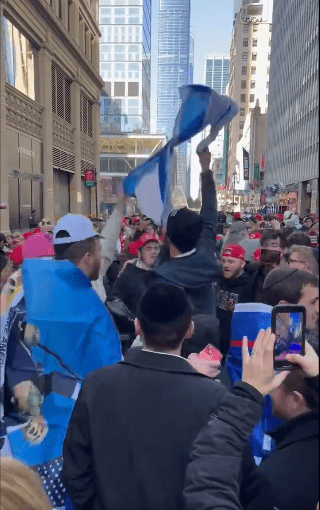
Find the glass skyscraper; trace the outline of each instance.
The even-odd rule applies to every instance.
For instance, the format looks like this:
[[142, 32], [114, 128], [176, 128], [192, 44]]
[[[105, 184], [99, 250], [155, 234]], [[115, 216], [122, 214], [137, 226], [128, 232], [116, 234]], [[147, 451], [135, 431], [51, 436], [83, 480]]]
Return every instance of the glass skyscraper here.
[[[157, 109], [157, 129], [158, 133], [165, 134], [170, 138], [172, 135], [175, 119], [181, 103], [180, 100], [179, 87], [190, 83], [192, 72], [192, 66], [190, 56], [190, 24], [190, 0], [160, 0], [159, 15], [158, 60], [158, 87], [157, 94], [158, 98]], [[188, 150], [185, 144], [177, 149], [177, 164], [176, 185], [180, 187], [187, 195], [189, 186], [187, 182], [188, 168]]]
[[151, 0], [100, 0], [99, 15], [99, 22], [101, 34], [100, 45], [100, 74], [105, 82], [105, 86], [101, 96], [100, 119], [100, 127], [102, 136], [109, 133], [148, 133], [150, 129], [150, 112], [151, 44]]
[[206, 58], [206, 70], [205, 81], [206, 85], [210, 87], [217, 92], [221, 94], [225, 94], [229, 78], [229, 55], [208, 55]]

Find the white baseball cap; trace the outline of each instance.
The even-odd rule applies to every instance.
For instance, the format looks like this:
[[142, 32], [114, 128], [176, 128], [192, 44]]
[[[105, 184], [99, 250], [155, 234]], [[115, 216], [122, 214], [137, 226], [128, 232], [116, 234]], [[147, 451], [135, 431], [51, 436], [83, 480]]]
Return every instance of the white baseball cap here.
[[73, 243], [81, 241], [94, 237], [101, 237], [94, 231], [92, 223], [89, 219], [82, 215], [77, 215], [69, 213], [61, 218], [57, 223], [53, 230], [53, 245], [66, 244]]

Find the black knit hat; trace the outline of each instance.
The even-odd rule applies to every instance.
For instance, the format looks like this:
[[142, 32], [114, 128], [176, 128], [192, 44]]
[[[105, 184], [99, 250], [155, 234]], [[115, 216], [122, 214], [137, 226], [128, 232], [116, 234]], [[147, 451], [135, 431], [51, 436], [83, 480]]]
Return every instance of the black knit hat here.
[[195, 248], [201, 233], [204, 219], [197, 213], [186, 208], [182, 208], [171, 212], [168, 218], [167, 225], [167, 236], [169, 240], [181, 253], [185, 253]]

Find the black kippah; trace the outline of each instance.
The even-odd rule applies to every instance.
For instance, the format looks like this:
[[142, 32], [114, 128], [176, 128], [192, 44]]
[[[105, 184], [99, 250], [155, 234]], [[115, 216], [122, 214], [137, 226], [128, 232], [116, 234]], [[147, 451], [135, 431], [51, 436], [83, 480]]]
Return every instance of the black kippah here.
[[160, 324], [169, 323], [174, 321], [189, 311], [191, 314], [189, 300], [184, 290], [174, 285], [163, 283], [155, 283], [149, 287], [140, 300], [138, 316], [141, 315], [151, 322]]

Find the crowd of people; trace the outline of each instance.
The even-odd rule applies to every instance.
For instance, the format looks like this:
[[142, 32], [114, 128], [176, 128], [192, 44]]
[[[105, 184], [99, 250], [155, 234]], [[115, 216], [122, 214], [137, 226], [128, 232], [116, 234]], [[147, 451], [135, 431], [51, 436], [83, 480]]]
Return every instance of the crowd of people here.
[[[125, 217], [126, 196], [122, 196], [108, 220], [68, 214], [54, 224], [46, 217], [37, 224], [33, 210], [28, 233], [0, 234], [1, 304], [0, 378], [1, 388], [1, 456], [6, 458], [1, 470], [3, 509], [156, 510], [316, 510], [318, 502], [319, 396], [319, 223], [314, 213], [301, 218], [289, 211], [275, 215], [218, 212], [209, 150], [200, 153], [202, 206], [200, 214], [187, 208], [173, 210], [161, 227], [142, 213]], [[296, 366], [295, 370], [275, 373], [273, 356], [275, 336], [270, 330], [272, 308], [280, 304], [300, 305], [306, 309], [306, 355], [290, 354], [286, 358]], [[207, 358], [203, 353], [216, 351], [218, 358]]]

